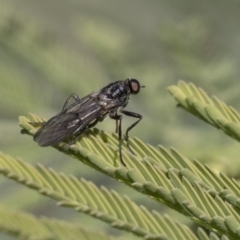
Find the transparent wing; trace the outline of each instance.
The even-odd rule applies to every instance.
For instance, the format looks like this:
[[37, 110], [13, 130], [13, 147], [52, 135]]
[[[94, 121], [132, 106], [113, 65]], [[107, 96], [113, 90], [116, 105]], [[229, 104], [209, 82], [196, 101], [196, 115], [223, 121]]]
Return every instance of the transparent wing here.
[[80, 136], [88, 127], [90, 123], [91, 123], [95, 120], [100, 116], [105, 113], [101, 106], [96, 98], [88, 96], [79, 101], [72, 104], [64, 111], [60, 113], [53, 117], [45, 123], [43, 125], [36, 133], [34, 136], [34, 140], [41, 146], [49, 146], [54, 145], [74, 135]]

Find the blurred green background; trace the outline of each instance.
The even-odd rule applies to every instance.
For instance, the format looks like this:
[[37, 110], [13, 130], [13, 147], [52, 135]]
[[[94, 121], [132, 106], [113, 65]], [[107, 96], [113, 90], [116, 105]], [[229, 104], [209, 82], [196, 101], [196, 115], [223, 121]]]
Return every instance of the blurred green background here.
[[[38, 1], [24, 0], [0, 0], [0, 146], [0, 150], [15, 157], [19, 157], [33, 164], [37, 162], [63, 172], [94, 181], [97, 185], [103, 185], [128, 195], [136, 201], [163, 212], [173, 213], [137, 193], [106, 177], [51, 148], [40, 148], [30, 137], [20, 134], [17, 117], [31, 112], [47, 119], [59, 112], [68, 96], [74, 92], [81, 97], [114, 81], [134, 77], [147, 87], [141, 91], [139, 95], [133, 97], [127, 108], [143, 115], [144, 119], [130, 134], [156, 146], [161, 144], [168, 148], [172, 146], [189, 158], [196, 158], [211, 165], [217, 170], [238, 178], [240, 172], [239, 149], [238, 143], [180, 109], [176, 108], [176, 104], [165, 88], [170, 85], [176, 84], [179, 79], [192, 82], [206, 90], [210, 95], [214, 94], [227, 103], [239, 110], [240, 64], [240, 2], [235, 0], [223, 1], [195, 1], [173, 0], [153, 1], [135, 0], [130, 1], [94, 0], [47, 0]], [[10, 208], [24, 210], [39, 216], [43, 215], [88, 225], [112, 231], [109, 227], [102, 223], [69, 210], [56, 207], [55, 202], [39, 195], [0, 176], [0, 203]], [[115, 128], [115, 122], [108, 120], [96, 126], [111, 133]], [[133, 120], [126, 117], [124, 121], [124, 130]], [[13, 239], [1, 234], [0, 239]], [[186, 221], [179, 216], [180, 221]]]

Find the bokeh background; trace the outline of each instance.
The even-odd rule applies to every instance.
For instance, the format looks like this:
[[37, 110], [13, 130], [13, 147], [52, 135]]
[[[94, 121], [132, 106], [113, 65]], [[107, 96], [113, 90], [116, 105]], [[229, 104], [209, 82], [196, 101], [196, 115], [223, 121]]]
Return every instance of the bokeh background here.
[[[172, 146], [189, 158], [196, 158], [211, 165], [218, 171], [222, 171], [233, 177], [239, 178], [240, 169], [239, 152], [239, 144], [233, 140], [180, 109], [176, 108], [176, 104], [166, 89], [169, 85], [176, 84], [179, 79], [192, 82], [206, 90], [210, 95], [214, 94], [240, 111], [240, 27], [240, 2], [235, 0], [224, 1], [218, 0], [207, 1], [165, 0], [160, 1], [128, 0], [117, 1], [107, 0], [56, 0], [43, 0], [39, 1], [25, 0], [0, 0], [0, 150], [14, 157], [19, 157], [32, 164], [39, 162], [60, 171], [90, 180], [97, 184], [113, 188], [150, 208], [165, 212], [171, 215], [176, 214], [163, 206], [159, 210], [159, 205], [114, 181], [51, 148], [41, 148], [26, 135], [21, 135], [17, 117], [31, 112], [47, 119], [59, 112], [68, 96], [74, 92], [81, 97], [114, 81], [134, 77], [147, 87], [138, 95], [133, 97], [127, 108], [143, 115], [144, 119], [130, 134], [156, 146], [160, 144], [168, 148]], [[72, 211], [56, 207], [54, 201], [40, 196], [30, 190], [0, 176], [0, 203], [11, 209], [20, 209], [41, 216], [54, 217], [119, 234], [101, 222]], [[112, 133], [115, 128], [115, 121], [107, 120], [96, 127]], [[124, 121], [124, 129], [133, 121], [126, 117]], [[176, 218], [183, 222], [189, 222], [178, 214]], [[0, 239], [14, 239], [0, 233]]]

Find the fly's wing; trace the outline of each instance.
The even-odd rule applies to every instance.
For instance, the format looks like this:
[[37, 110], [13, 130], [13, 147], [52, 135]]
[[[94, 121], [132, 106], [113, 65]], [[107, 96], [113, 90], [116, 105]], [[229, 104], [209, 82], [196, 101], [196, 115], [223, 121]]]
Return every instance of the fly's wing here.
[[99, 114], [103, 114], [103, 110], [96, 97], [89, 95], [79, 101], [72, 104], [64, 111], [62, 113], [58, 114], [49, 120], [38, 130], [34, 136], [34, 140], [41, 146], [51, 146], [56, 144], [66, 139], [75, 134], [79, 136], [88, 128], [88, 125], [99, 117]]

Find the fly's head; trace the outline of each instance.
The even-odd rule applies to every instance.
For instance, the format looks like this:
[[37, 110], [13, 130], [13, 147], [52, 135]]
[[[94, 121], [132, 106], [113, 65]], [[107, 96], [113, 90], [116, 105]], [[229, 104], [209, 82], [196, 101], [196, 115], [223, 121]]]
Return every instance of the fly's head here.
[[133, 78], [129, 78], [125, 80], [127, 83], [128, 81], [128, 83], [130, 90], [131, 94], [138, 94], [140, 90], [140, 88], [144, 88], [146, 86], [141, 86], [138, 80]]

